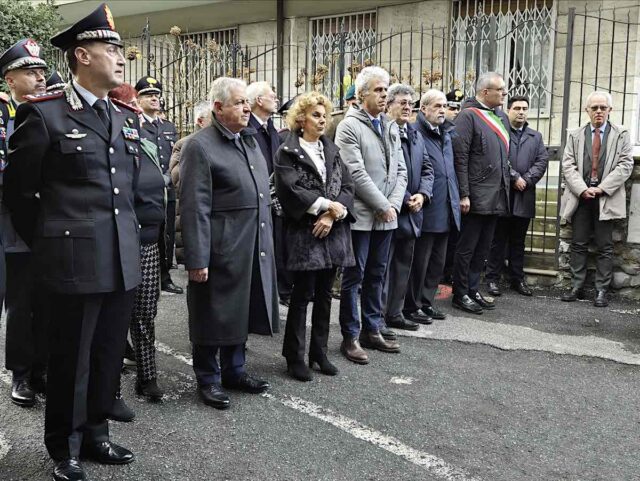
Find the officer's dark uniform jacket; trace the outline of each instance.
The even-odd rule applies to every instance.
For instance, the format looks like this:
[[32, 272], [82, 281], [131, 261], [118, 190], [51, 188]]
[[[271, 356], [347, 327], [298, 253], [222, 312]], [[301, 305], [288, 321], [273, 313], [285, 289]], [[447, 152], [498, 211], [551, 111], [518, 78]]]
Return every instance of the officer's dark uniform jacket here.
[[139, 225], [134, 212], [134, 191], [140, 164], [139, 121], [136, 114], [123, 104], [109, 102], [110, 133], [94, 111], [69, 83], [62, 91], [30, 98], [30, 102], [20, 105], [16, 115], [16, 128], [10, 140], [9, 164], [5, 172], [4, 200], [11, 211], [16, 230], [32, 249], [39, 274], [46, 288], [64, 294], [104, 293], [135, 288], [141, 280]]
[[[0, 190], [4, 182], [3, 176], [8, 160], [8, 141], [15, 127], [15, 114], [18, 107], [12, 99], [8, 102], [0, 101], [0, 139], [1, 137], [0, 146]], [[4, 203], [0, 201], [0, 220], [3, 246], [6, 253], [22, 253], [29, 252], [29, 248], [17, 233], [13, 226], [11, 219], [11, 215]]]
[[[150, 122], [146, 118], [142, 125], [141, 136], [156, 144], [158, 148], [158, 159], [163, 175], [170, 176], [168, 172], [171, 154], [177, 138], [176, 127], [172, 122], [158, 118], [156, 123]], [[168, 201], [175, 201], [176, 197], [175, 190], [171, 182], [167, 184]]]

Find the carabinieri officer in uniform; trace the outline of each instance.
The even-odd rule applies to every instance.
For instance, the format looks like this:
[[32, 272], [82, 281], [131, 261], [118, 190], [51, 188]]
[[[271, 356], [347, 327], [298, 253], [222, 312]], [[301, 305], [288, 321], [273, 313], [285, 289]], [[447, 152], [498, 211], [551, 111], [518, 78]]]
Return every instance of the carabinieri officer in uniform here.
[[134, 460], [132, 452], [110, 441], [106, 414], [113, 404], [136, 287], [141, 281], [139, 227], [134, 211], [134, 191], [140, 163], [139, 124], [137, 116], [131, 109], [108, 98], [108, 91], [122, 84], [125, 65], [121, 41], [108, 6], [101, 4], [94, 12], [51, 39], [52, 45], [64, 51], [74, 79], [61, 91], [32, 97], [18, 108], [15, 121], [16, 128], [10, 140], [9, 165], [5, 173], [5, 199], [19, 234], [30, 245], [43, 286], [51, 302], [50, 352], [45, 420], [45, 445], [55, 464], [53, 480], [85, 480], [85, 475], [78, 460], [80, 456], [105, 464], [125, 464]]

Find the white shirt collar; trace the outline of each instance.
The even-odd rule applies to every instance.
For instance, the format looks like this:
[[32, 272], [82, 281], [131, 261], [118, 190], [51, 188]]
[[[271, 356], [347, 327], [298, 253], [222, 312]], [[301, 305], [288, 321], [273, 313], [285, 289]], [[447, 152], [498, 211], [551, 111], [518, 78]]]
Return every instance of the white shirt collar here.
[[377, 114], [379, 115], [376, 117], [375, 117], [370, 114], [365, 110], [363, 109], [364, 111], [372, 121], [375, 119], [379, 120], [380, 122], [382, 121], [381, 114]]
[[268, 122], [263, 121], [263, 120], [253, 113], [250, 114], [257, 120], [257, 121], [260, 125], [261, 126], [267, 125], [265, 124]]
[[143, 112], [142, 114], [146, 120], [147, 122], [152, 123], [157, 119], [152, 117]]
[[494, 111], [492, 110], [495, 110], [491, 108], [486, 105], [476, 98], [476, 99], [481, 106], [486, 109]]
[[[76, 89], [78, 93], [92, 108], [94, 104], [99, 98], [89, 91], [83, 87], [74, 79], [73, 84], [74, 88]], [[109, 104], [108, 99], [108, 95], [101, 99], [104, 100]]]
[[[603, 125], [599, 127], [601, 133], [604, 133], [608, 125], [608, 121], [606, 121]], [[595, 131], [596, 126], [595, 128], [590, 122], [591, 133], [593, 134]]]

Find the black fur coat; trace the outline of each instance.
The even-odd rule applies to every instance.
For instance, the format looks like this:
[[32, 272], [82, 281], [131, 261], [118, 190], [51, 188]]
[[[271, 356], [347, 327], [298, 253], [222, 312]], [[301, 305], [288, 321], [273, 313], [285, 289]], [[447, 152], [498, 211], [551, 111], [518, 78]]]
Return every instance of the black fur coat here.
[[[350, 223], [355, 220], [350, 212], [353, 207], [354, 185], [347, 169], [340, 157], [338, 148], [331, 140], [324, 136], [320, 139], [323, 145], [327, 178], [325, 185], [312, 160], [300, 146], [299, 132], [290, 132], [278, 150], [274, 162], [274, 172], [276, 193], [285, 214], [286, 229], [285, 242], [287, 269], [293, 271], [312, 271], [339, 267], [347, 267], [355, 264], [351, 240]], [[313, 225], [319, 217], [306, 213], [319, 196], [342, 203], [349, 212], [345, 219], [335, 222], [328, 236], [322, 240], [312, 235]]]

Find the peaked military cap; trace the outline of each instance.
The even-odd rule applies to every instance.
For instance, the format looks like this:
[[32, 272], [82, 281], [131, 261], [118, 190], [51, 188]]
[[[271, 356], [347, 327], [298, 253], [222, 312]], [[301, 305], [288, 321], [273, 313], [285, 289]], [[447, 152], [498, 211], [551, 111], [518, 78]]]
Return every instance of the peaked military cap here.
[[160, 95], [162, 92], [162, 84], [158, 80], [153, 77], [143, 77], [136, 83], [135, 88], [139, 95], [145, 95], [156, 94]]
[[66, 84], [65, 82], [57, 71], [54, 71], [51, 75], [46, 82], [46, 91], [49, 92], [60, 90], [64, 88]]
[[346, 91], [344, 98], [346, 101], [351, 100], [356, 98], [356, 92], [355, 85], [351, 84]]
[[290, 110], [298, 95], [296, 95], [291, 99], [281, 105], [277, 112], [277, 113], [282, 115], [283, 114]]
[[21, 39], [3, 53], [0, 57], [0, 72], [3, 76], [9, 71], [18, 69], [41, 68], [47, 68], [46, 62], [40, 58], [40, 46], [32, 39]]
[[111, 12], [108, 6], [104, 2], [91, 13], [63, 31], [56, 34], [50, 41], [53, 46], [65, 51], [83, 41], [99, 41], [114, 44], [121, 47], [123, 46], [120, 35], [116, 32], [114, 20]]
[[464, 95], [462, 91], [458, 89], [455, 89], [446, 94], [446, 98], [448, 105], [456, 106], [460, 106], [460, 104], [462, 101], [464, 97]]

